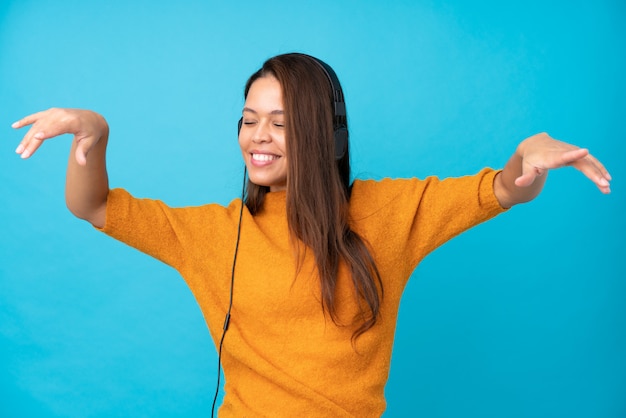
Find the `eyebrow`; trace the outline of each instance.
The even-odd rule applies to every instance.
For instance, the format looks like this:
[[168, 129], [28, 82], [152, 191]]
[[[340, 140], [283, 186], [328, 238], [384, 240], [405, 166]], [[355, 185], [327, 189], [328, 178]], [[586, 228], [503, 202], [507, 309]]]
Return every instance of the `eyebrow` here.
[[[281, 110], [274, 110], [269, 113], [272, 115], [283, 115], [285, 111]], [[244, 107], [242, 113], [245, 112], [250, 112], [256, 114], [258, 114], [258, 112], [253, 109], [246, 107]]]

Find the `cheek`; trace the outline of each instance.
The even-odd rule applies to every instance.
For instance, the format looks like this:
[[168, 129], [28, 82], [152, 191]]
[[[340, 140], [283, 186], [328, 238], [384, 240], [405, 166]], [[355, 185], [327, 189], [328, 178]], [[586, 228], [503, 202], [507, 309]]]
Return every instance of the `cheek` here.
[[276, 137], [275, 142], [278, 148], [282, 151], [285, 156], [287, 151], [286, 146], [286, 140], [284, 135], [281, 135]]

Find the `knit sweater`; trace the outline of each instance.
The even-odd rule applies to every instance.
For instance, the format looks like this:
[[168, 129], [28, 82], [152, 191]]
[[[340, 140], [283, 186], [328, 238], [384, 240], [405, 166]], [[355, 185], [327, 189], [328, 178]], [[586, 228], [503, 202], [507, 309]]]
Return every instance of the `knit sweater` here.
[[[360, 309], [346, 264], [340, 264], [336, 287], [337, 319], [335, 323], [322, 308], [319, 279], [311, 251], [305, 251], [299, 269], [287, 225], [285, 192], [268, 193], [261, 211], [253, 217], [244, 206], [235, 276], [232, 316], [223, 347], [222, 360], [225, 376], [225, 399], [219, 411], [219, 417], [294, 416], [327, 417], [379, 417], [385, 409], [384, 389], [388, 376], [398, 308], [407, 280], [419, 262], [431, 251], [459, 233], [503, 211], [492, 190], [496, 171], [485, 169], [476, 175], [457, 178], [397, 179], [354, 181], [349, 212], [351, 228], [367, 242], [383, 281], [384, 295], [377, 324], [352, 343], [351, 338], [357, 326], [353, 320]], [[215, 204], [172, 209], [160, 201], [134, 198], [123, 189], [112, 189], [108, 197], [104, 232], [162, 261], [178, 270], [196, 298], [214, 341], [218, 346], [229, 301], [231, 275], [241, 200], [236, 198], [226, 207]]]

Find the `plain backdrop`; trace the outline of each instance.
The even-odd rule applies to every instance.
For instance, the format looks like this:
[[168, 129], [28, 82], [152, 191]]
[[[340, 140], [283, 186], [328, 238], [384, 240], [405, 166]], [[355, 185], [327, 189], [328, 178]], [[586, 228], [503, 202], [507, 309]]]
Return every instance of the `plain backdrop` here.
[[63, 194], [65, 165], [71, 137], [50, 140], [31, 160], [23, 161], [13, 152], [25, 130], [13, 131], [9, 124], [25, 115], [54, 106], [89, 108], [104, 114], [111, 127], [108, 163], [111, 186], [125, 188], [138, 197], [159, 198], [173, 206], [228, 202], [239, 195], [243, 168], [236, 140], [236, 125], [243, 103], [242, 92], [246, 78], [272, 55], [295, 51], [316, 55], [334, 67], [344, 87], [348, 108], [354, 175], [363, 178], [471, 175], [486, 166], [502, 167], [522, 139], [539, 131], [585, 147], [605, 163], [614, 178], [611, 195], [604, 196], [574, 168], [552, 172], [542, 196], [462, 235], [436, 251], [416, 269], [403, 298], [386, 395], [389, 407], [384, 417], [626, 417], [626, 246], [624, 212], [626, 84], [626, 3], [622, 0], [566, 1], [340, 1], [336, 0], [260, 2], [252, 1], [1, 0], [0, 17], [0, 417], [208, 417], [216, 380], [216, 354], [197, 304], [176, 271], [101, 234], [66, 211]]

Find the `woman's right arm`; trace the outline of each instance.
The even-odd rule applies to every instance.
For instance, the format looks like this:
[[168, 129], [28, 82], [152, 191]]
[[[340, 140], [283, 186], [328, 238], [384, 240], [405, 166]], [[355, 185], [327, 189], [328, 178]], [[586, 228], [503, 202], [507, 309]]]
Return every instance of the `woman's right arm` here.
[[88, 221], [96, 227], [103, 228], [105, 221], [106, 205], [109, 189], [105, 158], [109, 129], [106, 120], [100, 115], [94, 112], [86, 110], [53, 108], [48, 110], [30, 115], [14, 123], [12, 127], [17, 129], [32, 125], [15, 151], [23, 158], [29, 158], [41, 145], [46, 140], [64, 134], [70, 134], [74, 136], [72, 143], [72, 150], [69, 157], [66, 182], [66, 202], [69, 209], [75, 216]]

